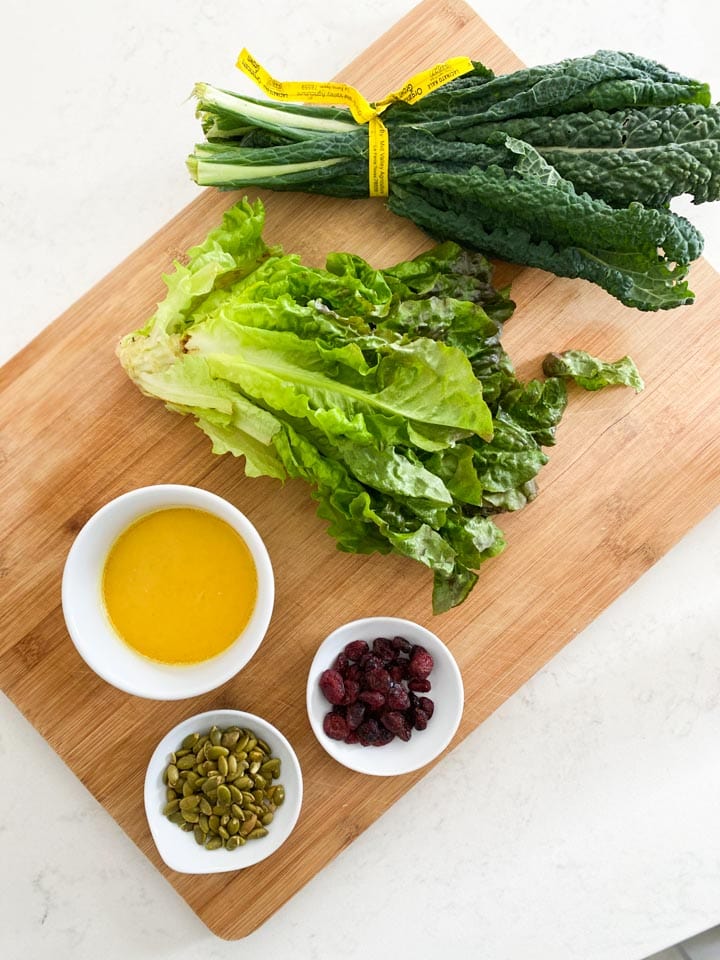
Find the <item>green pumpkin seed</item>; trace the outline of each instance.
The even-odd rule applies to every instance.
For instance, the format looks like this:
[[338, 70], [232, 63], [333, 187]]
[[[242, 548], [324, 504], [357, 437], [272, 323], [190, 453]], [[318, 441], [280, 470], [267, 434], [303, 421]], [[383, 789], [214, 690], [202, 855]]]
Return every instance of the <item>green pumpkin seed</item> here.
[[206, 832], [203, 831], [200, 825], [196, 825], [193, 831], [196, 842], [200, 845], [204, 845], [206, 838]]
[[247, 776], [242, 776], [237, 778], [234, 782], [234, 786], [241, 791], [246, 790], [254, 784], [251, 778]]
[[221, 784], [220, 777], [208, 777], [202, 787], [202, 791], [208, 796], [216, 794]]
[[244, 748], [248, 753], [254, 749], [255, 749], [257, 745], [257, 741], [255, 737], [249, 734], [249, 738]]
[[253, 790], [253, 796], [254, 800], [257, 804], [261, 804], [265, 798], [265, 794], [263, 790]]
[[267, 826], [272, 822], [273, 818], [273, 812], [269, 812], [260, 817], [260, 821], [263, 826]]
[[200, 813], [198, 823], [203, 832], [207, 834], [209, 831], [209, 819], [207, 815]]
[[231, 800], [235, 803], [242, 804], [242, 793], [240, 789], [234, 784], [230, 784], [228, 787], [231, 796]]
[[237, 774], [238, 770], [238, 764], [237, 759], [234, 755], [230, 755], [227, 759], [228, 770], [226, 775], [232, 780]]
[[285, 791], [283, 785], [276, 785], [273, 795], [273, 801], [276, 806], [281, 806], [285, 799]]
[[230, 814], [228, 813], [223, 815], [222, 815], [220, 819], [220, 825], [224, 827], [226, 826], [230, 819]]
[[197, 824], [199, 821], [199, 813], [195, 810], [180, 810], [184, 821], [191, 824]]
[[166, 790], [166, 801], [169, 802], [177, 798], [178, 796], [177, 792], [169, 786]]
[[222, 737], [222, 733], [217, 726], [213, 726], [210, 732], [209, 738], [213, 746], [219, 746], [221, 742]]
[[244, 820], [244, 815], [241, 806], [234, 802], [231, 806], [231, 814], [235, 817], [239, 819]]
[[188, 822], [183, 822], [185, 823], [181, 824], [181, 829], [185, 832], [193, 832], [194, 828], [193, 824]]
[[190, 770], [195, 766], [196, 760], [194, 755], [188, 754], [178, 759], [176, 766], [178, 770]]
[[242, 804], [246, 809], [250, 805], [254, 803], [254, 798], [253, 794], [247, 791], [242, 791]]
[[179, 778], [179, 772], [178, 768], [174, 763], [170, 763], [166, 770], [166, 781], [169, 786], [172, 787], [178, 782]]
[[260, 748], [265, 754], [270, 755], [271, 750], [268, 744], [263, 740], [259, 738], [257, 740], [257, 744]]
[[179, 806], [181, 810], [195, 810], [198, 808], [200, 800], [199, 796], [195, 795], [191, 795], [183, 798], [179, 802]]
[[252, 830], [256, 828], [257, 824], [257, 817], [252, 813], [241, 825], [239, 828], [239, 833], [243, 836], [247, 836]]
[[213, 850], [221, 848], [223, 845], [223, 840], [218, 836], [211, 836], [206, 840], [205, 847], [208, 850]]
[[229, 839], [230, 835], [228, 831], [224, 826], [220, 826], [218, 830], [218, 835], [225, 840]]
[[258, 839], [263, 837], [268, 834], [268, 830], [263, 827], [258, 827], [250, 832], [247, 836], [248, 839]]
[[226, 824], [226, 828], [228, 832], [231, 836], [236, 834], [239, 832], [241, 821], [238, 817], [231, 817]]
[[232, 797], [229, 788], [223, 784], [218, 786], [217, 793], [217, 799], [219, 804], [229, 806], [232, 800]]
[[197, 733], [191, 733], [185, 737], [182, 743], [182, 749], [193, 751], [201, 736]]
[[187, 756], [191, 753], [191, 750], [183, 748], [175, 752], [175, 755], [177, 759]]
[[216, 834], [220, 825], [219, 817], [215, 815], [208, 817], [209, 831]]
[[194, 793], [194, 788], [191, 782], [186, 780], [183, 784], [182, 793], [184, 798], [192, 797]]
[[249, 773], [254, 776], [259, 770], [261, 764], [259, 760], [255, 760], [250, 763], [249, 769]]
[[227, 777], [229, 770], [229, 764], [227, 758], [224, 756], [222, 756], [217, 759], [218, 773], [224, 777]]
[[163, 810], [163, 814], [166, 816], [170, 816], [178, 811], [180, 807], [180, 801], [177, 799], [173, 799], [167, 803]]
[[263, 791], [267, 785], [267, 781], [265, 777], [259, 772], [255, 774], [254, 781], [255, 787], [256, 787]]
[[212, 813], [212, 806], [205, 796], [202, 796], [199, 801], [199, 808], [201, 812], [207, 816], [210, 816]]
[[226, 730], [221, 739], [221, 745], [229, 749], [234, 748], [238, 742], [241, 734], [239, 728], [234, 730]]
[[226, 757], [229, 753], [228, 748], [218, 745], [214, 745], [209, 748], [206, 748], [206, 755], [208, 760], [216, 760], [221, 757]]
[[173, 823], [178, 825], [182, 825], [185, 821], [181, 811], [179, 810], [171, 815], [167, 818]]
[[231, 835], [225, 843], [225, 848], [228, 850], [233, 850], [238, 848], [246, 842], [244, 837], [236, 835]]

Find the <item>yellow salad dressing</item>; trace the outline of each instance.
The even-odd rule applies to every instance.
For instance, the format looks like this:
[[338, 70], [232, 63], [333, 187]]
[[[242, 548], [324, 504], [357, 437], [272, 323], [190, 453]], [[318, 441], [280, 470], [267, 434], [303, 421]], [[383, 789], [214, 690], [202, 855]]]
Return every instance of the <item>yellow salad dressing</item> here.
[[120, 535], [111, 548], [105, 563], [102, 585], [104, 602], [110, 621], [120, 637], [138, 652], [152, 659], [166, 663], [194, 663], [213, 657], [229, 646], [239, 635], [250, 619], [257, 598], [257, 572], [247, 544], [229, 524], [208, 512], [191, 508], [167, 508], [145, 515], [133, 523]]

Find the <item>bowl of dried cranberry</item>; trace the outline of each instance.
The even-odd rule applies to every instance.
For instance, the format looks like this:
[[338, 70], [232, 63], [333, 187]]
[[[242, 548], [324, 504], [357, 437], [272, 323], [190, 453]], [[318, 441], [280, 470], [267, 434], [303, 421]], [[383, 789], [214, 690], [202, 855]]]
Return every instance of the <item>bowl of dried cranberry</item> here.
[[431, 762], [447, 747], [457, 730], [463, 710], [464, 692], [460, 671], [450, 651], [435, 634], [415, 622], [393, 617], [371, 617], [347, 623], [330, 634], [319, 647], [310, 668], [307, 686], [307, 710], [312, 729], [322, 747], [338, 762], [358, 772], [381, 776], [409, 773]]

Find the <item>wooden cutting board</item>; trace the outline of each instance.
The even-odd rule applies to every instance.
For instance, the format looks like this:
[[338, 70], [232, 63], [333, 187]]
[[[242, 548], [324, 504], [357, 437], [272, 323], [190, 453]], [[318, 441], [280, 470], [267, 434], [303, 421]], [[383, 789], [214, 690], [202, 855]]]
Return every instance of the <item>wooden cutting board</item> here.
[[[591, 395], [574, 390], [548, 467], [540, 475], [541, 497], [521, 513], [500, 518], [509, 543], [506, 553], [488, 564], [467, 603], [438, 619], [430, 614], [431, 577], [420, 565], [399, 558], [355, 557], [336, 552], [304, 484], [245, 479], [237, 460], [211, 456], [208, 440], [189, 422], [139, 394], [114, 359], [118, 336], [141, 325], [163, 293], [161, 275], [186, 248], [202, 238], [236, 197], [208, 190], [44, 331], [0, 371], [0, 466], [2, 477], [0, 568], [0, 681], [8, 695], [211, 929], [226, 939], [249, 934], [422, 776], [422, 772], [394, 779], [365, 778], [334, 763], [316, 743], [303, 708], [305, 679], [314, 651], [325, 635], [342, 622], [369, 614], [398, 615], [427, 624], [449, 643], [463, 671], [467, 700], [458, 743], [720, 501], [720, 341], [720, 278], [702, 261], [691, 270], [697, 305], [655, 315], [629, 310], [592, 285], [501, 264], [497, 282], [512, 280], [517, 309], [504, 341], [522, 376], [538, 375], [545, 352], [575, 347], [611, 358], [631, 353], [648, 383], [639, 397], [624, 388]], [[60, 607], [60, 573], [73, 537], [93, 512], [109, 499], [136, 486], [167, 481], [200, 485], [228, 498], [250, 516], [267, 543], [277, 576], [277, 605], [267, 638], [252, 664], [222, 689], [191, 701], [158, 704], [128, 696], [103, 683], [82, 663], [66, 633]], [[142, 784], [147, 761], [161, 735], [187, 715], [217, 707], [236, 707], [262, 714], [284, 731], [297, 750], [307, 784], [303, 812], [292, 837], [270, 860], [244, 871], [207, 877], [177, 876], [162, 865], [148, 832], [142, 805]], [[383, 95], [415, 71], [452, 55], [467, 54], [504, 73], [521, 63], [473, 12], [460, 1], [425, 0], [340, 75], [371, 98]], [[382, 203], [266, 194], [268, 239], [318, 265], [331, 250], [354, 250], [379, 267], [416, 254], [430, 245], [423, 233], [387, 212]], [[230, 906], [252, 896], [251, 918]]]

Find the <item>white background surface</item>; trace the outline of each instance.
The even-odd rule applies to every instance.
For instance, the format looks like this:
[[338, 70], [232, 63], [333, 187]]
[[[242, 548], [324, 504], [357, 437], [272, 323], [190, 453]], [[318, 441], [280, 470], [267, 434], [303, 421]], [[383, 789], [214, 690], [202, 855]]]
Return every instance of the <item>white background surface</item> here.
[[[252, 949], [277, 960], [293, 957], [395, 958], [458, 947], [495, 960], [635, 960], [720, 921], [720, 763], [720, 656], [719, 631], [720, 512], [714, 513], [254, 935], [240, 944], [215, 940], [10, 703], [0, 696], [0, 762], [5, 786], [0, 831], [0, 955], [4, 960], [103, 956], [104, 960], [224, 960]], [[241, 88], [245, 82], [233, 68], [235, 55], [244, 44], [279, 77], [329, 78], [412, 6], [410, 0], [257, 4], [168, 0], [62, 4], [27, 0], [5, 6], [0, 44], [0, 73], [4, 95], [0, 251], [3, 298], [0, 359], [8, 357], [196, 195], [182, 162], [199, 129], [185, 100], [195, 79]], [[701, 0], [671, 2], [474, 2], [474, 7], [527, 63], [541, 63], [606, 47], [633, 49], [712, 83], [715, 100], [720, 96], [720, 63], [716, 55], [720, 18]], [[720, 269], [720, 216], [717, 204], [691, 211], [706, 236], [708, 258]]]

